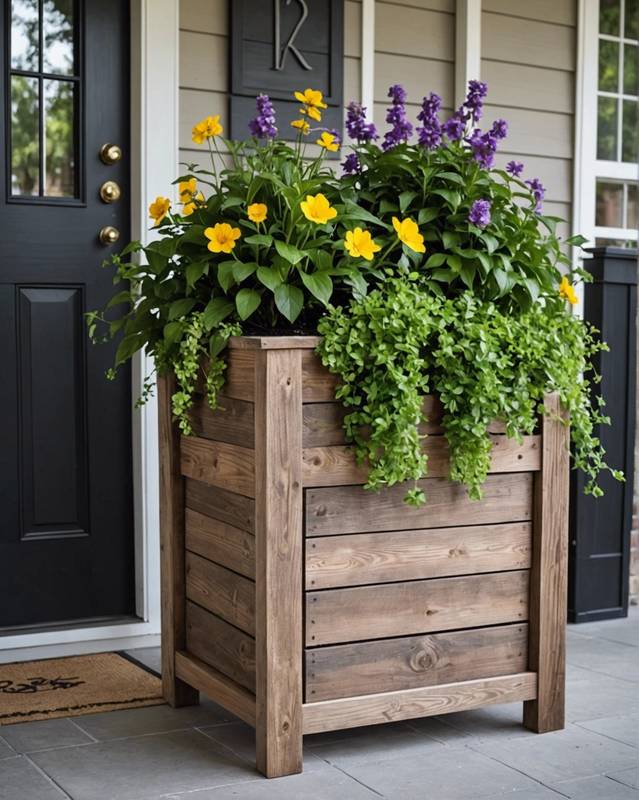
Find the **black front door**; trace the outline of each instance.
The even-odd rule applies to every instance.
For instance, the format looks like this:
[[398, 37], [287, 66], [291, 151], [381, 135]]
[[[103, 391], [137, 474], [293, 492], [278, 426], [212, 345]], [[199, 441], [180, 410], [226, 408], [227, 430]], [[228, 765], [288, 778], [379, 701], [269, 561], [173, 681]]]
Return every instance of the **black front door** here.
[[[134, 614], [134, 592], [130, 374], [123, 372], [114, 383], [103, 378], [113, 359], [113, 348], [89, 345], [83, 314], [102, 305], [112, 292], [111, 272], [99, 266], [115, 246], [100, 242], [99, 232], [108, 226], [120, 232], [120, 245], [129, 236], [129, 7], [122, 0], [3, 0], [1, 49], [3, 102], [0, 112], [0, 422], [0, 629], [124, 617]], [[99, 154], [107, 142], [121, 147], [122, 158], [114, 148]]]

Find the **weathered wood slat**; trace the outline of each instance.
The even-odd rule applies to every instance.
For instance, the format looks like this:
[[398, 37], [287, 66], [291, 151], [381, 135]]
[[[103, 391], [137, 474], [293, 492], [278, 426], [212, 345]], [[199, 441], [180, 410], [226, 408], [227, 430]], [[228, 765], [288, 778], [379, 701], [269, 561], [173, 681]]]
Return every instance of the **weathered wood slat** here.
[[224, 396], [220, 396], [218, 409], [212, 410], [205, 396], [197, 395], [189, 415], [195, 436], [236, 445], [251, 449], [254, 445], [254, 408], [253, 403]]
[[184, 476], [250, 497], [255, 497], [255, 457], [254, 450], [223, 442], [218, 442], [191, 436], [181, 436], [181, 471]]
[[185, 543], [186, 549], [252, 579], [255, 577], [255, 541], [254, 536], [240, 529], [187, 508], [185, 516]]
[[285, 349], [303, 349], [314, 350], [322, 339], [316, 336], [290, 335], [292, 336], [250, 336], [232, 337], [229, 339], [228, 346], [230, 350], [262, 350]]
[[397, 485], [378, 493], [363, 491], [360, 486], [306, 489], [306, 536], [315, 536], [391, 530], [426, 528], [474, 524], [492, 524], [501, 522], [530, 520], [532, 513], [532, 473], [505, 473], [497, 475], [489, 475], [483, 487], [483, 499], [479, 501], [469, 500], [465, 487], [440, 478], [430, 478], [419, 481], [418, 485], [426, 492], [427, 503], [420, 507], [409, 507], [404, 501], [407, 485]]
[[209, 698], [251, 726], [255, 727], [255, 695], [201, 660], [186, 652], [178, 651], [175, 656], [176, 668], [176, 673], [180, 679], [199, 690]]
[[229, 491], [209, 485], [197, 480], [186, 479], [185, 484], [186, 507], [250, 533], [255, 532], [255, 501], [251, 498]]
[[473, 526], [407, 531], [397, 531], [312, 538], [307, 541], [305, 579], [306, 589], [311, 590], [420, 579], [530, 568], [531, 559], [531, 522], [483, 526]]
[[536, 673], [524, 672], [518, 674], [415, 689], [345, 698], [314, 703], [305, 703], [303, 707], [304, 734], [310, 734], [403, 720], [468, 710], [491, 704], [530, 700], [536, 696]]
[[186, 650], [204, 662], [251, 691], [255, 693], [255, 639], [192, 602], [186, 602]]
[[187, 598], [210, 611], [236, 627], [253, 636], [255, 635], [255, 586], [254, 582], [196, 554], [187, 551], [186, 556], [186, 594]]
[[[362, 484], [366, 482], [368, 473], [367, 465], [357, 465], [353, 448], [346, 446], [304, 448], [303, 453], [303, 484], [308, 487]], [[538, 471], [540, 467], [540, 436], [525, 436], [522, 444], [503, 435], [491, 435], [492, 450], [490, 473]], [[443, 436], [430, 436], [423, 440], [422, 451], [428, 455], [428, 477], [448, 477], [450, 468], [448, 443]]]
[[[224, 381], [223, 392], [226, 397], [253, 402], [254, 398], [255, 351], [247, 349], [233, 349], [226, 354], [226, 369], [224, 373]], [[196, 393], [205, 394], [205, 387], [204, 374], [208, 372], [209, 364], [205, 359], [202, 371], [196, 382]]]
[[361, 640], [374, 639], [526, 621], [528, 613], [529, 570], [517, 571], [387, 584], [309, 592], [306, 596], [306, 646], [313, 646]]
[[333, 375], [323, 366], [319, 357], [312, 350], [305, 350], [301, 352], [302, 366], [302, 398], [305, 403], [312, 402], [335, 401], [335, 392], [338, 382], [337, 376]]
[[305, 654], [306, 701], [310, 702], [389, 691], [393, 691], [517, 673], [527, 670], [527, 644], [528, 630], [525, 624], [504, 626], [349, 644], [308, 649]]

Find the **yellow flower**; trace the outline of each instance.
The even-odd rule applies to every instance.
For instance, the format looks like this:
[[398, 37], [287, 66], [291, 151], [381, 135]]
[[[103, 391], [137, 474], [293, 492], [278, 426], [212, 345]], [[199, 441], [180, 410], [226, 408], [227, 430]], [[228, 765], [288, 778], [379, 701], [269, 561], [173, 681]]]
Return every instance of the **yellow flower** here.
[[255, 223], [260, 223], [266, 221], [268, 210], [266, 204], [260, 203], [253, 203], [247, 207], [247, 213], [249, 220]]
[[311, 108], [319, 108], [326, 109], [327, 105], [323, 101], [323, 95], [321, 91], [317, 90], [313, 90], [309, 88], [303, 92], [296, 91], [294, 94], [295, 98], [301, 103]]
[[196, 192], [197, 186], [197, 181], [194, 177], [179, 183], [179, 190], [180, 202], [187, 203], [191, 201]]
[[573, 286], [571, 285], [566, 276], [564, 276], [560, 284], [559, 291], [559, 296], [567, 300], [571, 305], [575, 305], [579, 302]]
[[310, 127], [309, 123], [303, 119], [299, 119], [291, 122], [291, 126], [295, 128], [300, 130], [305, 135], [309, 133]]
[[182, 216], [188, 216], [194, 212], [205, 199], [203, 193], [199, 191], [196, 195], [191, 197], [190, 201], [183, 203]]
[[350, 256], [354, 258], [361, 257], [367, 260], [372, 260], [375, 253], [381, 250], [381, 246], [374, 242], [369, 231], [363, 230], [359, 226], [352, 230], [347, 230], [344, 245]]
[[202, 144], [205, 140], [223, 134], [223, 126], [219, 123], [220, 115], [216, 115], [214, 116], [208, 116], [196, 124], [192, 130], [192, 140], [197, 144]]
[[148, 212], [151, 219], [153, 219], [156, 225], [160, 223], [168, 213], [172, 202], [167, 198], [160, 196], [158, 196], [149, 206]]
[[320, 123], [322, 116], [321, 118], [321, 113], [317, 108], [312, 106], [307, 107], [299, 110], [301, 114], [306, 114], [312, 119]]
[[321, 135], [316, 143], [327, 150], [334, 152], [338, 150], [340, 145], [335, 135], [325, 131]]
[[412, 250], [419, 253], [424, 253], [425, 249], [424, 240], [415, 221], [410, 218], [406, 218], [400, 221], [397, 217], [392, 217], [393, 226], [399, 239]]
[[225, 253], [231, 253], [235, 246], [237, 240], [241, 235], [240, 229], [233, 227], [227, 223], [216, 223], [214, 227], [205, 228], [204, 235], [210, 240], [207, 246], [210, 251], [216, 253], [222, 252]]
[[331, 219], [337, 217], [337, 211], [330, 204], [327, 198], [321, 192], [314, 196], [307, 195], [306, 201], [302, 201], [300, 205], [305, 217], [312, 222], [319, 224], [325, 224]]

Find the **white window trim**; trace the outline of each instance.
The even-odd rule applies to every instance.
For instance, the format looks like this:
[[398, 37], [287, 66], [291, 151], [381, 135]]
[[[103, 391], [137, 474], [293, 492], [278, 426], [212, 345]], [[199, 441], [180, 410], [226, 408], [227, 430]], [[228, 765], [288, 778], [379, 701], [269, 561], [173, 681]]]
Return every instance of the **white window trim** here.
[[455, 27], [455, 104], [457, 108], [463, 103], [466, 96], [469, 80], [479, 80], [481, 76], [481, 0], [457, 0], [456, 4]]
[[[149, 198], [167, 194], [178, 168], [179, 0], [133, 0], [131, 14], [131, 222], [133, 238], [147, 239], [147, 207]], [[142, 410], [132, 409], [133, 431], [132, 441], [134, 489], [136, 612], [140, 619], [117, 624], [46, 630], [0, 637], [0, 663], [102, 651], [157, 646], [160, 640], [159, 529], [159, 466], [157, 432], [157, 405], [154, 398]], [[134, 399], [139, 396], [144, 376], [150, 372], [150, 360], [141, 355], [133, 360], [132, 387]]]

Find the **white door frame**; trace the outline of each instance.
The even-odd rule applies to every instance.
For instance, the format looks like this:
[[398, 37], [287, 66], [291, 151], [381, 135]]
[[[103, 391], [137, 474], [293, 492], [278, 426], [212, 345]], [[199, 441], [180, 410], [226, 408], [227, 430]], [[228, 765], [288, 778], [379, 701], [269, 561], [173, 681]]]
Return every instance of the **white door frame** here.
[[[131, 0], [131, 225], [133, 238], [147, 239], [147, 206], [150, 198], [170, 193], [171, 184], [178, 172], [179, 0]], [[157, 430], [157, 405], [154, 397], [144, 408], [132, 411], [132, 442], [134, 489], [136, 612], [140, 619], [121, 623], [45, 630], [0, 637], [0, 663], [15, 661], [158, 645], [160, 637], [159, 540], [159, 472]], [[151, 365], [145, 356], [140, 355], [133, 360], [132, 375], [133, 400], [139, 395], [144, 375], [150, 373]]]

